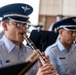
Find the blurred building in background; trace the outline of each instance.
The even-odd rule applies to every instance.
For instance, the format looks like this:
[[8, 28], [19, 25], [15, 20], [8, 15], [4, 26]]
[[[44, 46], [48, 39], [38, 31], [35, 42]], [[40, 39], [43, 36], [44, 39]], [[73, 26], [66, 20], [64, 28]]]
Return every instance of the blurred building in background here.
[[[37, 26], [38, 25], [39, 26], [40, 25], [41, 26], [42, 24], [42, 30], [49, 30], [47, 29], [51, 26], [49, 25], [56, 21], [56, 16], [59, 15], [64, 15], [65, 19], [67, 17], [76, 16], [76, 0], [5, 0], [7, 1], [3, 0], [2, 0], [0, 6], [0, 7], [7, 4], [14, 3], [26, 3], [31, 5], [34, 9], [33, 13], [29, 16], [32, 18], [30, 18], [31, 24], [34, 25], [30, 27], [32, 28], [29, 27], [31, 32], [33, 29], [38, 29]], [[36, 28], [35, 26], [36, 24]]]
[[76, 0], [40, 0], [39, 13], [39, 21], [38, 22], [43, 24], [44, 25], [44, 29], [46, 30], [51, 26], [49, 25], [56, 21], [56, 15], [64, 15], [65, 19], [67, 17], [76, 16]]

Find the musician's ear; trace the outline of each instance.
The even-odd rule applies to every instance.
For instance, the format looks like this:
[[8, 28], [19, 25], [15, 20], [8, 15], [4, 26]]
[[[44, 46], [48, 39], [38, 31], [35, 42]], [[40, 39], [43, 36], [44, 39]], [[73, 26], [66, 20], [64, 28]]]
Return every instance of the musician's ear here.
[[7, 31], [7, 24], [9, 23], [3, 22], [2, 21], [2, 25], [3, 29]]

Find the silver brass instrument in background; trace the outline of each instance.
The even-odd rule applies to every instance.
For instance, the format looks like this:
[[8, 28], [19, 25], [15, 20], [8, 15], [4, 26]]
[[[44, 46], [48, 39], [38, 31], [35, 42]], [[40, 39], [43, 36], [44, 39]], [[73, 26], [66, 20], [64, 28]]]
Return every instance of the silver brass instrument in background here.
[[42, 56], [41, 57], [41, 53], [37, 48], [30, 38], [29, 39], [26, 33], [22, 36], [24, 37], [26, 41], [32, 49], [33, 50], [33, 54], [31, 55], [29, 55], [31, 56], [27, 58], [26, 61], [30, 61], [31, 62], [38, 59], [38, 57], [43, 65], [45, 62]]

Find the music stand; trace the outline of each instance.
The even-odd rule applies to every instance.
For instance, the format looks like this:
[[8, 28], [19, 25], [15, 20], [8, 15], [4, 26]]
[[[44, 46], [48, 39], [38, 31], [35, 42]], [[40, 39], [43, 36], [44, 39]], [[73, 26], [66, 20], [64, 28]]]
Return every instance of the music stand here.
[[9, 66], [5, 66], [7, 67], [0, 68], [0, 74], [3, 75], [23, 75], [33, 66], [35, 62], [31, 64], [30, 62], [24, 62], [22, 63], [16, 64]]
[[59, 34], [52, 31], [47, 31], [43, 30], [37, 31], [39, 30], [33, 30], [31, 33], [29, 38], [31, 39], [38, 49], [40, 49], [41, 52], [44, 52], [46, 48], [50, 45], [52, 45], [56, 40], [58, 35]]

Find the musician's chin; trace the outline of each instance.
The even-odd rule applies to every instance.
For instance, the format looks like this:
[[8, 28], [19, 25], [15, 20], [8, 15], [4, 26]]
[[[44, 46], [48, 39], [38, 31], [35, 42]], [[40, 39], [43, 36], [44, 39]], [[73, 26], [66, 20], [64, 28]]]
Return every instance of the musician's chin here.
[[19, 42], [23, 42], [25, 40], [18, 40]]
[[18, 39], [20, 42], [23, 42], [24, 40], [23, 36], [19, 36]]

